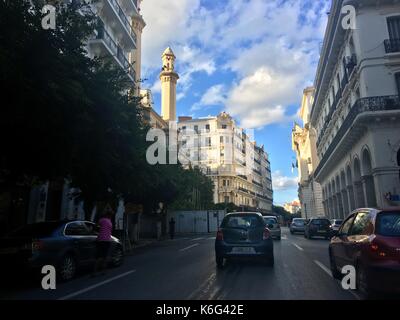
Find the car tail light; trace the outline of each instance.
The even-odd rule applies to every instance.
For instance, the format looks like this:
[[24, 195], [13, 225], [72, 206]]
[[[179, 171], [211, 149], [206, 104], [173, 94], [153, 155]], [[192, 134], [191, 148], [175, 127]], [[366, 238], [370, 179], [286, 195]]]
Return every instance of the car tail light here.
[[39, 251], [44, 248], [42, 247], [44, 246], [42, 241], [38, 240], [34, 240], [32, 243], [32, 252]]
[[270, 230], [267, 228], [266, 227], [263, 233], [263, 240], [266, 240], [270, 238], [271, 234], [270, 235]]
[[223, 241], [223, 234], [221, 230], [219, 230], [217, 231], [216, 240], [221, 241]]
[[387, 249], [388, 249], [386, 246], [380, 243], [378, 244], [377, 242], [373, 241], [372, 241], [369, 246], [370, 250], [374, 257], [383, 258], [384, 258], [391, 254], [390, 253]]

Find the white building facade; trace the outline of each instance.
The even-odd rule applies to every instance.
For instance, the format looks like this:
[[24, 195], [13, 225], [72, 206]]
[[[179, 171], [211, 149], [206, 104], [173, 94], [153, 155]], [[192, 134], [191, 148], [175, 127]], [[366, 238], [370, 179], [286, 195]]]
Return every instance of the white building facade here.
[[319, 162], [316, 147], [316, 131], [311, 125], [309, 119], [315, 89], [312, 87], [304, 89], [302, 102], [300, 110], [300, 116], [303, 122], [303, 127], [295, 123], [292, 133], [292, 149], [296, 152], [297, 165], [299, 177], [299, 182], [298, 193], [301, 206], [301, 213], [303, 218], [321, 217], [325, 216], [322, 200], [322, 189], [320, 184], [315, 181], [313, 174]]
[[[370, 0], [356, 1], [333, 0], [315, 82], [316, 91], [310, 117], [310, 125], [316, 129], [316, 144], [319, 163], [314, 172], [314, 177], [322, 186], [324, 212], [331, 218], [343, 218], [354, 209], [362, 207], [385, 207], [399, 205], [400, 183], [400, 101], [399, 97], [400, 83], [400, 4], [396, 1], [374, 1]], [[341, 12], [343, 5], [352, 5], [356, 12], [356, 29], [343, 28], [342, 23], [344, 16]]]
[[256, 145], [245, 131], [237, 126], [232, 118], [227, 113], [223, 112], [215, 117], [193, 119], [189, 117], [179, 117], [178, 124], [179, 137], [178, 146], [180, 154], [183, 154], [186, 166], [197, 166], [214, 181], [214, 203], [233, 203], [244, 210], [255, 209], [265, 213], [272, 213], [273, 196], [270, 163], [267, 154], [262, 147]]

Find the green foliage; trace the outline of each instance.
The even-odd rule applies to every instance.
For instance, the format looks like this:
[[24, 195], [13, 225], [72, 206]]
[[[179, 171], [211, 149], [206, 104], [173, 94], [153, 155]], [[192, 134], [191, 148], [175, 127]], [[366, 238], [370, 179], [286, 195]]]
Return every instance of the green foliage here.
[[[112, 67], [112, 63], [103, 59], [89, 59], [86, 54], [85, 47], [96, 26], [95, 16], [89, 12], [85, 1], [73, 1], [67, 5], [56, 4], [57, 9], [56, 30], [43, 30], [41, 23], [42, 15], [40, 11], [43, 1], [28, 1], [0, 0], [0, 71], [2, 103], [0, 111], [0, 194], [16, 185], [29, 187], [48, 181], [62, 181], [66, 178], [81, 191], [80, 196], [88, 203], [101, 200], [115, 201], [121, 197], [131, 202], [149, 204], [163, 202], [167, 204], [173, 202], [179, 206], [204, 207], [212, 201], [212, 183], [197, 170], [184, 171], [179, 165], [150, 166], [146, 161], [145, 153], [148, 145], [144, 137], [148, 129], [141, 121], [138, 98], [133, 98], [130, 91], [134, 89], [124, 70]], [[192, 190], [198, 190], [201, 196], [195, 203], [191, 197]], [[88, 13], [84, 15], [79, 14], [79, 10]]]

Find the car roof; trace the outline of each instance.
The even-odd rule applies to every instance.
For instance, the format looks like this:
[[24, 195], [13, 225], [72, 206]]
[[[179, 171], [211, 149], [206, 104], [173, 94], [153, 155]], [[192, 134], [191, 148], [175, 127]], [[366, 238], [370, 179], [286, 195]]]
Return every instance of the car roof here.
[[225, 216], [236, 215], [245, 215], [247, 214], [252, 215], [250, 214], [254, 215], [257, 215], [262, 217], [262, 214], [258, 212], [232, 212], [230, 213], [229, 213]]
[[263, 218], [278, 218], [275, 216], [263, 216]]

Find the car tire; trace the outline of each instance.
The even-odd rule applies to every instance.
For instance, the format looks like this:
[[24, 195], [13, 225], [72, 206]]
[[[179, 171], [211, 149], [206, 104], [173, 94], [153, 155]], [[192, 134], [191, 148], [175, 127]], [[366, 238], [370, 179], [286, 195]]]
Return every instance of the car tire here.
[[110, 262], [112, 267], [118, 267], [122, 265], [123, 263], [124, 257], [122, 248], [120, 246], [116, 246], [118, 247], [115, 247], [113, 251], [112, 250], [111, 260]]
[[289, 232], [293, 235], [295, 233], [292, 231]]
[[277, 239], [279, 242], [281, 240], [281, 236], [278, 236]]
[[305, 233], [304, 233], [304, 238], [308, 239], [307, 238], [307, 234]]
[[75, 277], [77, 269], [77, 263], [75, 258], [70, 254], [66, 254], [61, 260], [58, 267], [58, 273], [59, 279], [63, 282], [65, 282], [71, 280]]
[[330, 259], [330, 267], [333, 278], [340, 280], [343, 278], [343, 274], [337, 269], [337, 265], [334, 257], [330, 251], [329, 255]]
[[266, 263], [268, 267], [273, 267], [274, 265], [274, 256], [273, 252], [271, 253], [269, 253], [266, 258]]
[[362, 299], [365, 300], [371, 299], [375, 297], [375, 294], [368, 284], [368, 278], [366, 270], [364, 266], [360, 264], [358, 264], [356, 268], [356, 287], [359, 294]]
[[224, 265], [224, 258], [220, 256], [217, 255], [216, 258], [216, 264], [218, 269], [222, 269]]
[[313, 238], [313, 237], [309, 232], [308, 237], [308, 239], [312, 240]]

